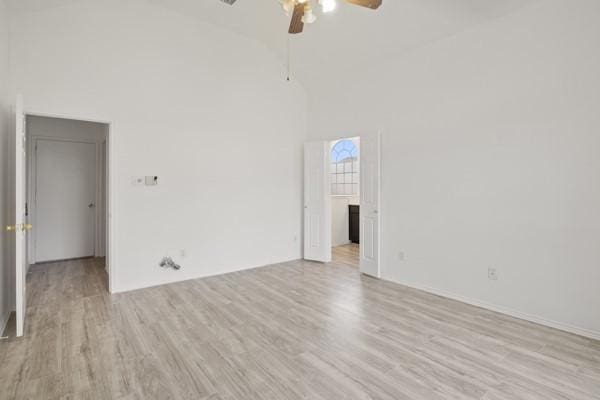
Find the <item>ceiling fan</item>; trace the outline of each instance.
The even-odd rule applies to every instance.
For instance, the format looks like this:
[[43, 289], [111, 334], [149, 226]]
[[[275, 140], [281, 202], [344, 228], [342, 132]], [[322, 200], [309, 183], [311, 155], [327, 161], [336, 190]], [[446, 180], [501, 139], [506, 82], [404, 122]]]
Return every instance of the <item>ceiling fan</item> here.
[[[336, 0], [279, 0], [285, 13], [291, 16], [291, 22], [288, 32], [291, 34], [297, 34], [302, 32], [305, 24], [312, 24], [316, 19], [311, 6], [311, 1], [316, 1], [322, 8], [323, 12], [329, 12], [334, 10], [336, 6]], [[348, 3], [372, 9], [378, 9], [381, 5], [383, 0], [342, 0]], [[221, 0], [222, 2], [232, 5], [238, 0]]]

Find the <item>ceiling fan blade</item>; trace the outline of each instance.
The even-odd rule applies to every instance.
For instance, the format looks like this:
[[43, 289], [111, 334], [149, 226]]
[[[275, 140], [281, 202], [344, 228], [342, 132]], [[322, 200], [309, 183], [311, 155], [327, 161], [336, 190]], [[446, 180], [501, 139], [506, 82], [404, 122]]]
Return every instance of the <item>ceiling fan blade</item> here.
[[304, 5], [302, 4], [295, 5], [292, 18], [288, 32], [291, 34], [297, 34], [303, 32], [304, 23], [302, 22], [302, 18], [304, 15]]
[[356, 5], [369, 8], [372, 9], [378, 9], [382, 4], [382, 0], [344, 0], [347, 2]]
[[238, 0], [220, 0], [223, 2], [230, 5], [232, 5]]

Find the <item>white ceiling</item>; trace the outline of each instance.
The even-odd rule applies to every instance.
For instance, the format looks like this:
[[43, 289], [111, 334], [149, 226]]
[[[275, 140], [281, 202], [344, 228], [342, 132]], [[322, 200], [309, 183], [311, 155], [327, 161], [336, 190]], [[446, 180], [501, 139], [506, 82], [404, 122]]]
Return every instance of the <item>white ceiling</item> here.
[[[321, 14], [317, 7], [318, 19], [316, 23], [305, 27], [303, 34], [290, 36], [292, 72], [303, 82], [308, 84], [319, 75], [339, 75], [339, 69], [357, 69], [369, 62], [373, 62], [383, 55], [391, 53], [405, 53], [415, 48], [451, 35], [475, 25], [507, 14], [538, 0], [385, 0], [379, 10], [375, 11], [351, 5], [339, 0], [335, 13]], [[277, 0], [239, 0], [233, 7], [216, 0], [147, 0], [152, 3], [213, 23], [260, 41], [277, 54], [284, 63], [286, 59], [289, 19], [282, 11]]]
[[[317, 10], [318, 19], [315, 24], [306, 26], [303, 34], [291, 36], [291, 56], [293, 73], [305, 84], [318, 75], [332, 74], [341, 69], [358, 69], [391, 53], [401, 54], [495, 18], [503, 16], [538, 0], [385, 0], [380, 10], [374, 11], [344, 3], [340, 0], [336, 12], [323, 15]], [[282, 11], [277, 0], [239, 0], [232, 7], [217, 0], [145, 0], [148, 2], [225, 28], [260, 41], [277, 54], [284, 64], [286, 59], [287, 30], [290, 20]], [[8, 0], [9, 5], [15, 12], [29, 12], [82, 0]]]

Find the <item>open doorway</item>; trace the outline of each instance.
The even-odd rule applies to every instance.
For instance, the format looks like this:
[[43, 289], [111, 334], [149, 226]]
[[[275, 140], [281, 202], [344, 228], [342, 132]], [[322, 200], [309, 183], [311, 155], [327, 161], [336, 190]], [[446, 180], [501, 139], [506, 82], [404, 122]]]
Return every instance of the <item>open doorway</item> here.
[[332, 257], [333, 262], [345, 264], [359, 269], [360, 237], [360, 137], [335, 140], [330, 143], [330, 174]]
[[107, 242], [107, 145], [109, 124], [26, 114], [27, 156], [26, 219], [33, 227], [26, 240], [27, 260], [30, 269], [39, 270], [54, 268], [57, 264], [77, 260], [88, 272], [97, 273], [108, 291], [108, 271], [106, 267]]
[[[381, 276], [380, 256], [381, 252], [381, 215], [380, 210], [381, 196], [380, 192], [381, 172], [381, 137], [379, 132], [369, 132], [353, 137], [332, 141], [316, 141], [306, 143], [304, 151], [304, 260], [328, 263], [337, 258], [358, 266], [361, 273], [377, 278]], [[355, 257], [358, 252], [358, 263]]]

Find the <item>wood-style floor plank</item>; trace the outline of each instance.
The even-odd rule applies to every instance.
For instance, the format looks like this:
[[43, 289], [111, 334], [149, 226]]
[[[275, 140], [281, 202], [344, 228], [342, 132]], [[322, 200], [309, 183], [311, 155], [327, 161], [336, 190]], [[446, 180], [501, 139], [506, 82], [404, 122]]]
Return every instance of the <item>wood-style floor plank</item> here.
[[600, 342], [513, 318], [392, 283], [363, 276], [358, 272], [358, 245], [335, 247], [333, 263], [325, 264], [297, 261], [110, 296], [107, 292], [103, 260], [85, 259], [32, 266], [29, 276], [26, 337], [0, 342], [0, 399], [198, 399], [202, 400], [275, 399], [329, 400], [333, 399], [430, 400], [457, 399], [498, 400], [503, 399], [600, 400]]

